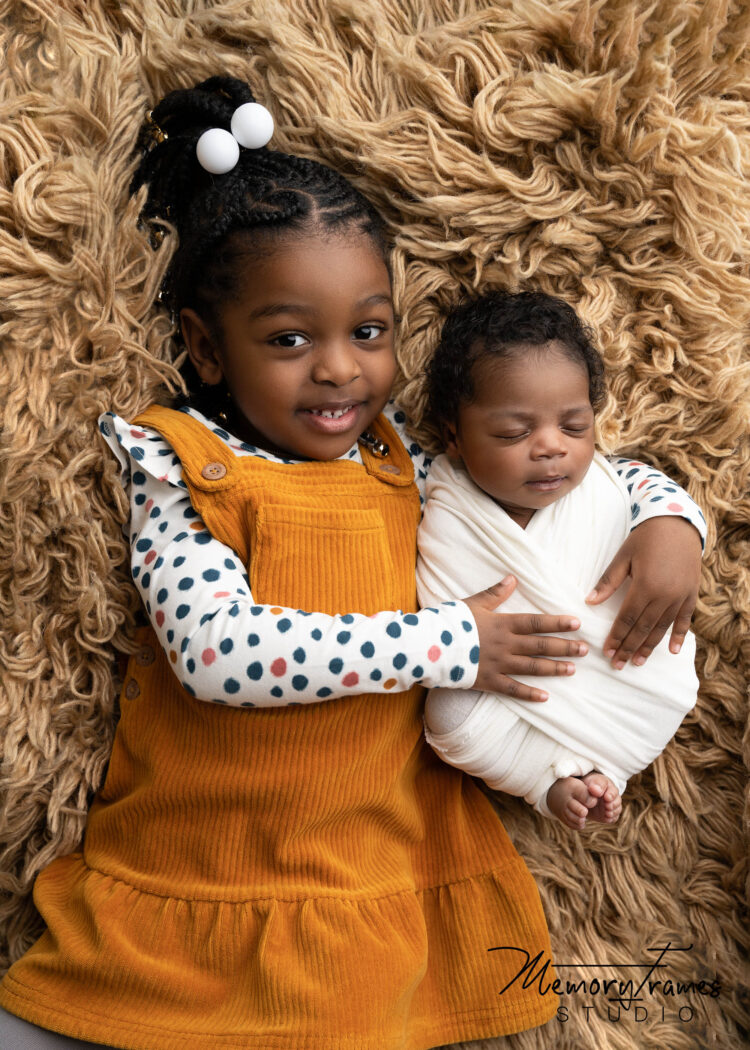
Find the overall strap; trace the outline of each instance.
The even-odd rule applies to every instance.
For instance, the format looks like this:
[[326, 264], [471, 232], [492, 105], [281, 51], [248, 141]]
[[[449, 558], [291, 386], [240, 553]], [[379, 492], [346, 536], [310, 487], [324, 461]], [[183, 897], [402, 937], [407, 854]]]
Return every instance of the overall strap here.
[[407, 450], [391, 423], [384, 415], [380, 414], [374, 421], [370, 429], [375, 438], [388, 446], [388, 453], [384, 456], [378, 456], [364, 444], [359, 444], [364, 466], [369, 474], [388, 484], [399, 487], [409, 486], [414, 481], [414, 466]]
[[[186, 412], [152, 404], [133, 421], [137, 425], [153, 427], [168, 440], [180, 460], [189, 485], [202, 491], [218, 492], [233, 486], [238, 479], [238, 464], [242, 462], [217, 434]], [[414, 481], [414, 467], [408, 452], [391, 423], [381, 413], [374, 421], [370, 428], [376, 439], [389, 447], [386, 456], [378, 456], [364, 444], [360, 445], [363, 463], [368, 474], [392, 486], [407, 487]]]
[[133, 421], [138, 425], [154, 427], [171, 445], [180, 460], [188, 483], [199, 490], [216, 492], [232, 487], [237, 480], [237, 458], [218, 435], [188, 413], [153, 404]]

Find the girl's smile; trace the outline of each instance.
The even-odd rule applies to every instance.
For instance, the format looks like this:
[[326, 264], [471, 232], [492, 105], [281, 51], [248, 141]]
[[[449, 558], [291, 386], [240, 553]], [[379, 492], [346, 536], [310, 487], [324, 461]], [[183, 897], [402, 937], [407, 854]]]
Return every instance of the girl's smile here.
[[292, 234], [272, 244], [267, 254], [249, 258], [238, 276], [238, 294], [218, 307], [215, 326], [189, 308], [182, 311], [183, 332], [190, 356], [201, 378], [210, 385], [225, 380], [230, 391], [234, 413], [230, 426], [237, 436], [255, 445], [288, 457], [327, 460], [342, 457], [385, 406], [395, 375], [394, 322], [390, 280], [385, 263], [369, 236], [344, 230], [339, 234]]

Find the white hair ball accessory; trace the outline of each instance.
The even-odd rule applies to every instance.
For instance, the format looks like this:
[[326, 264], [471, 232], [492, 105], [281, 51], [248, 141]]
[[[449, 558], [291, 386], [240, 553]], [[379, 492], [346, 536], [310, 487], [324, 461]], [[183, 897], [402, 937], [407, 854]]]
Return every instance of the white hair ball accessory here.
[[257, 149], [266, 145], [273, 135], [274, 125], [272, 116], [268, 109], [259, 103], [245, 103], [236, 109], [231, 119], [231, 133], [241, 146], [252, 149]]
[[257, 103], [245, 103], [235, 110], [231, 119], [231, 133], [221, 128], [211, 128], [204, 132], [197, 141], [196, 148], [197, 159], [203, 168], [211, 174], [225, 174], [234, 168], [238, 162], [240, 146], [252, 149], [258, 149], [266, 145], [272, 136], [274, 129], [272, 114], [263, 106]]
[[223, 174], [233, 169], [236, 165], [239, 158], [239, 144], [231, 133], [221, 128], [211, 128], [204, 132], [197, 141], [196, 148], [197, 159], [203, 168], [211, 174]]

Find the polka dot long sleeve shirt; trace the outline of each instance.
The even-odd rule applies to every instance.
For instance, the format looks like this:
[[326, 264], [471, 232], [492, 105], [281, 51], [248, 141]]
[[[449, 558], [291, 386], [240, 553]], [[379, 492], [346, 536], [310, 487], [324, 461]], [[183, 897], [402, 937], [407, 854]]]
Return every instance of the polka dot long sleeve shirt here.
[[[407, 690], [416, 680], [428, 687], [459, 685], [469, 689], [476, 678], [479, 649], [477, 629], [469, 608], [462, 602], [448, 602], [414, 613], [386, 610], [371, 617], [351, 613], [338, 616], [254, 603], [247, 575], [236, 553], [210, 534], [191, 505], [180, 462], [167, 441], [154, 430], [136, 427], [110, 412], [99, 417], [100, 432], [120, 462], [123, 483], [130, 491], [131, 516], [124, 530], [131, 543], [133, 576], [153, 626], [184, 689], [199, 699], [238, 706], [279, 706], [371, 692]], [[705, 538], [703, 515], [687, 494], [656, 469], [618, 456], [610, 460], [630, 490], [634, 525], [659, 514], [677, 514], [688, 518]], [[423, 450], [405, 434], [405, 414], [391, 403], [385, 411], [410, 452], [421, 497], [430, 462]], [[190, 413], [220, 437], [238, 456], [253, 455], [281, 462], [291, 462], [239, 441], [191, 408]], [[341, 457], [361, 461], [358, 445]]]

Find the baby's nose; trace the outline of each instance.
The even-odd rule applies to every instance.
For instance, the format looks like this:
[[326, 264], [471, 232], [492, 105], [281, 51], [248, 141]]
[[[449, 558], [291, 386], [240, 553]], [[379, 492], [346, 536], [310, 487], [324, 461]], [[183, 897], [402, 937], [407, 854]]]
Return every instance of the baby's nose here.
[[534, 444], [534, 454], [541, 456], [564, 455], [567, 451], [566, 445], [563, 436], [557, 427], [548, 427], [540, 430], [537, 435]]

